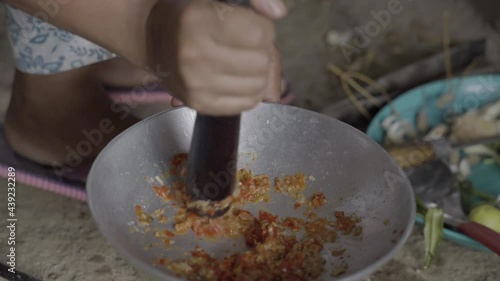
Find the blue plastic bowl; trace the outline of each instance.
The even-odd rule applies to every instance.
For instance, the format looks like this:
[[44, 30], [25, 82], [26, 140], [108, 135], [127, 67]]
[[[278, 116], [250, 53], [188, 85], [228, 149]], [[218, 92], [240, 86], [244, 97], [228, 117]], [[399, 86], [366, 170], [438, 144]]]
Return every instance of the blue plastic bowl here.
[[[425, 110], [427, 116], [431, 127], [435, 126], [444, 122], [453, 114], [461, 114], [469, 110], [481, 107], [489, 103], [500, 100], [500, 75], [490, 74], [486, 75], [469, 76], [461, 78], [455, 78], [449, 81], [441, 80], [422, 85], [403, 94], [392, 102], [393, 107], [397, 110], [401, 117], [407, 120], [414, 126], [416, 125], [416, 118], [420, 110]], [[469, 178], [473, 184], [475, 188], [495, 196], [500, 195], [500, 166], [495, 164], [491, 165], [485, 164], [479, 164], [472, 167], [472, 172]], [[382, 121], [391, 114], [391, 110], [388, 106], [384, 106], [377, 114], [370, 123], [366, 134], [379, 143], [382, 143], [385, 137], [385, 131], [381, 125]], [[462, 234], [449, 229], [444, 229], [444, 238], [475, 249], [490, 251], [484, 245]], [[441, 109], [437, 104], [442, 95], [449, 93], [451, 90], [454, 94], [454, 99]], [[417, 216], [416, 222], [422, 225], [424, 221], [421, 216]]]

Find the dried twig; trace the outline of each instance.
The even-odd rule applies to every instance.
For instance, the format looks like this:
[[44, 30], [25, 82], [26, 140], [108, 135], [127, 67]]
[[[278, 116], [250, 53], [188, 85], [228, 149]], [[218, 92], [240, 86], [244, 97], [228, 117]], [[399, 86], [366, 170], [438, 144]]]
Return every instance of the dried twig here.
[[[378, 85], [390, 93], [392, 99], [400, 94], [410, 89], [438, 78], [442, 77], [445, 73], [444, 53], [442, 52], [388, 73], [383, 76], [376, 79]], [[324, 114], [333, 117], [360, 128], [366, 129], [366, 119], [359, 111], [349, 98], [344, 99], [327, 106], [320, 111]], [[449, 49], [452, 63], [453, 71], [458, 71], [471, 63], [473, 59], [479, 56], [483, 56], [485, 52], [485, 39], [477, 40], [460, 44]], [[356, 97], [361, 105], [372, 115], [377, 112], [376, 107], [366, 99], [362, 98], [361, 94], [356, 93]], [[366, 89], [371, 93], [376, 94], [379, 90], [367, 84]], [[379, 103], [384, 103], [386, 99], [381, 96], [375, 96]], [[477, 69], [469, 70], [476, 73]], [[468, 68], [471, 69], [472, 65]]]
[[365, 118], [370, 119], [371, 119], [371, 115], [369, 113], [363, 106], [356, 97], [350, 88], [345, 80], [341, 80], [341, 85], [343, 89], [343, 90], [352, 103], [353, 103], [358, 110]]
[[328, 68], [328, 69], [336, 75], [342, 80], [347, 82], [348, 84], [372, 103], [377, 106], [380, 107], [381, 105], [379, 101], [369, 92], [363, 87], [361, 86], [356, 82], [348, 75], [335, 65], [329, 63]]
[[452, 67], [450, 51], [450, 15], [448, 10], [443, 11], [443, 49], [445, 61], [446, 76], [449, 82], [453, 75], [452, 71]]
[[443, 50], [447, 85], [445, 94], [442, 95], [438, 101], [438, 107], [443, 108], [449, 103], [454, 101], [454, 94], [453, 87], [451, 81], [453, 77], [452, 65], [450, 51], [450, 15], [448, 10], [443, 11]]
[[479, 63], [481, 59], [481, 57], [479, 56], [477, 57], [475, 57], [466, 67], [462, 73], [461, 76], [466, 76], [471, 73], [470, 72], [474, 70]]
[[391, 108], [393, 114], [397, 114], [397, 110], [393, 107], [392, 103], [392, 99], [391, 97], [384, 87], [383, 87], [376, 81], [364, 74], [359, 72], [353, 71], [347, 71], [346, 74], [363, 82], [367, 84], [378, 91], [382, 96], [385, 100], [386, 102]]
[[336, 75], [341, 79], [341, 83], [343, 90], [350, 100], [354, 105], [359, 112], [367, 119], [371, 119], [371, 115], [368, 111], [363, 105], [358, 98], [352, 91], [349, 86], [350, 86], [359, 92], [364, 97], [375, 106], [380, 107], [380, 102], [372, 93], [368, 91], [357, 82], [353, 78], [357, 79], [365, 83], [371, 87], [377, 90], [389, 105], [393, 114], [399, 115], [395, 108], [392, 105], [392, 101], [390, 96], [386, 89], [377, 83], [376, 81], [362, 73], [354, 71], [348, 71], [344, 72], [338, 67], [332, 64], [331, 63], [328, 67], [331, 72]]

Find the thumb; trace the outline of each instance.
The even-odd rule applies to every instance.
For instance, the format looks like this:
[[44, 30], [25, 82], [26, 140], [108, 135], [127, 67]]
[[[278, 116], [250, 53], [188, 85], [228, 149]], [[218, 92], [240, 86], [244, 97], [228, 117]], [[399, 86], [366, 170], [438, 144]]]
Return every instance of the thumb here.
[[286, 14], [287, 13], [287, 9], [283, 1], [284, 0], [250, 0], [251, 3], [254, 9], [261, 14], [269, 18], [270, 19], [275, 20], [283, 18]]
[[175, 108], [178, 107], [182, 106], [185, 104], [182, 101], [174, 97], [173, 97], [170, 103], [171, 103], [171, 106]]

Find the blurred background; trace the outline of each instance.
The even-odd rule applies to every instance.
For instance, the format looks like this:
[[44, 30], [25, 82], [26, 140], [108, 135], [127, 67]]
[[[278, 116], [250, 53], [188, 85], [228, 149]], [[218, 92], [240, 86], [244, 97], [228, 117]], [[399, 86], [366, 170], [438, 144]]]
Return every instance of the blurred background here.
[[[327, 107], [347, 97], [342, 90], [337, 76], [327, 69], [329, 64], [333, 64], [344, 70], [358, 71], [374, 79], [379, 78], [386, 74], [444, 51], [443, 45], [444, 33], [449, 35], [450, 47], [484, 39], [485, 47], [462, 53], [467, 59], [456, 66], [455, 75], [459, 75], [471, 62], [473, 57], [480, 56], [483, 64], [493, 65], [500, 64], [500, 18], [497, 14], [500, 4], [495, 1], [483, 0], [445, 0], [441, 1], [423, 0], [405, 0], [395, 1], [383, 0], [361, 1], [339, 0], [286, 0], [289, 11], [288, 17], [277, 23], [277, 44], [283, 54], [283, 76], [290, 82], [297, 97], [294, 105], [328, 113]], [[8, 105], [10, 88], [14, 67], [4, 24], [0, 28], [0, 65], [2, 72], [0, 79], [0, 123], [3, 119], [3, 113]], [[164, 104], [157, 108], [145, 110], [146, 115], [152, 111], [164, 109]], [[443, 69], [437, 73], [444, 77], [444, 65], [436, 61]], [[0, 18], [4, 19], [4, 12], [2, 8]], [[475, 69], [479, 68], [478, 64], [474, 63]]]

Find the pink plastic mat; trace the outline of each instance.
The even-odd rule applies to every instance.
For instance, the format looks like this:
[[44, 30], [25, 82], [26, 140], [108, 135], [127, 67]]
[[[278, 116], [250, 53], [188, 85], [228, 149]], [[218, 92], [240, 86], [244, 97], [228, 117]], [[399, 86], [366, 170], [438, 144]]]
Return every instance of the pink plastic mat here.
[[87, 196], [83, 184], [73, 184], [66, 182], [62, 181], [58, 181], [49, 177], [43, 175], [32, 173], [21, 168], [23, 167], [9, 166], [0, 163], [0, 177], [7, 178], [8, 170], [9, 167], [13, 167], [15, 170], [15, 178], [16, 182], [31, 186], [67, 197], [81, 201], [87, 201]]
[[138, 87], [131, 89], [108, 88], [108, 96], [116, 103], [130, 104], [137, 103], [143, 104], [162, 103], [169, 103], [172, 99], [172, 97], [160, 84], [156, 83], [146, 86], [148, 87]]

